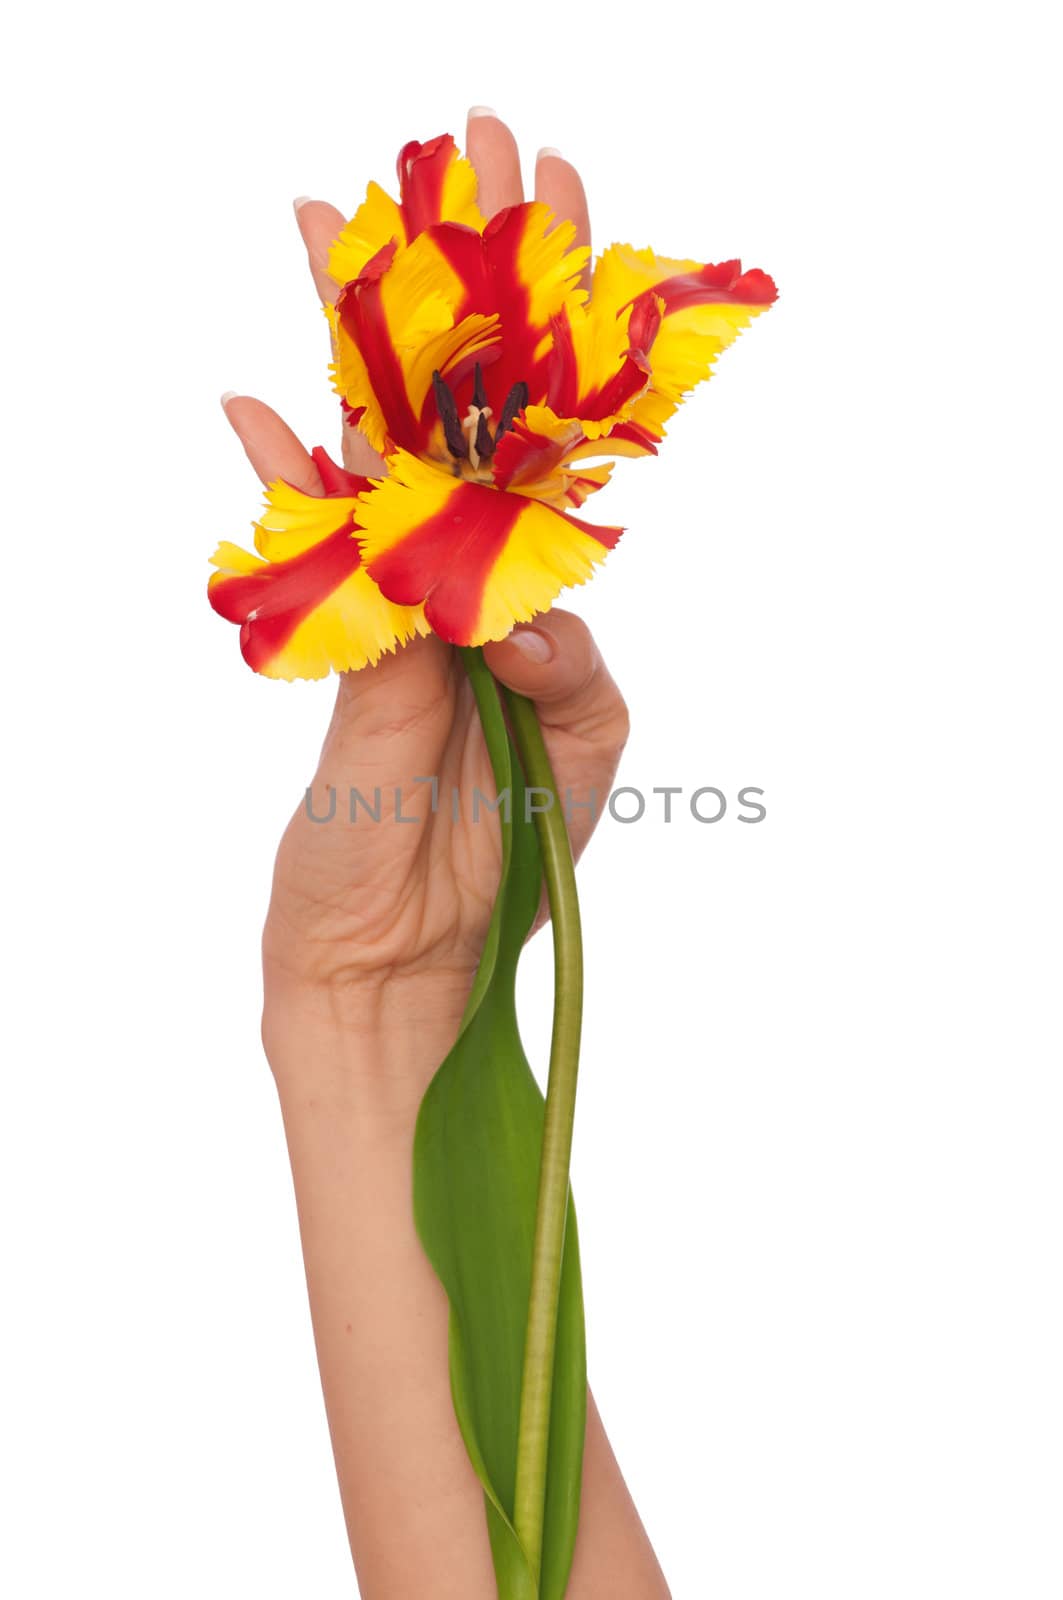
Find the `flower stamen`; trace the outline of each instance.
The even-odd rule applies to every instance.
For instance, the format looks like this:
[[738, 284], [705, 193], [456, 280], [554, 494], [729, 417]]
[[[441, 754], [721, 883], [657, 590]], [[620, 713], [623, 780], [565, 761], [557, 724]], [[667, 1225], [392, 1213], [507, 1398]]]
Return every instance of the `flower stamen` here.
[[443, 426], [445, 439], [450, 453], [457, 459], [466, 459], [469, 453], [468, 445], [464, 436], [454, 395], [438, 370], [432, 373], [433, 390], [439, 416]]
[[511, 428], [518, 414], [527, 407], [529, 400], [529, 388], [527, 382], [519, 381], [510, 390], [503, 405], [498, 424], [495, 431], [495, 444]]

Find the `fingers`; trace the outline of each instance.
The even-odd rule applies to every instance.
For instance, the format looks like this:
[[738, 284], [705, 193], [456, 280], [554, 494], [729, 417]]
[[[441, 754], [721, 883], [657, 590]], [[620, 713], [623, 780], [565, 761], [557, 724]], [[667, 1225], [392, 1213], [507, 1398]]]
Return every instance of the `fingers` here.
[[331, 246], [338, 237], [347, 220], [339, 210], [326, 202], [300, 197], [294, 203], [296, 222], [307, 250], [310, 269], [321, 303], [334, 304], [338, 285], [328, 276], [327, 265]]
[[303, 493], [317, 496], [323, 493], [322, 480], [313, 459], [280, 416], [262, 402], [251, 397], [230, 393], [222, 396], [222, 405], [226, 416], [241, 442], [254, 470], [265, 486], [281, 478]]
[[576, 226], [575, 246], [591, 246], [591, 234], [587, 200], [583, 184], [576, 169], [555, 150], [548, 148], [539, 151], [536, 164], [535, 197], [549, 206], [558, 220], [571, 220]]
[[466, 152], [476, 171], [478, 183], [478, 203], [484, 216], [489, 219], [506, 206], [520, 203], [524, 197], [518, 149], [512, 133], [490, 108], [473, 107], [467, 115]]
[[485, 658], [493, 674], [509, 688], [531, 699], [536, 706], [566, 811], [574, 853], [582, 851], [607, 800], [628, 732], [628, 710], [585, 624], [574, 615], [556, 609], [535, 620], [534, 625], [516, 629], [505, 640], [483, 646]]

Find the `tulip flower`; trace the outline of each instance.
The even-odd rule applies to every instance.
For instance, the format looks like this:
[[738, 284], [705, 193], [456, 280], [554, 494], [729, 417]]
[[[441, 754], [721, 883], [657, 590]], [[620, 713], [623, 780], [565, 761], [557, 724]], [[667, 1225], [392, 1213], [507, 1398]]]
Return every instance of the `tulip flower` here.
[[622, 528], [588, 522], [573, 513], [609, 481], [614, 456], [656, 455], [669, 417], [696, 384], [709, 376], [716, 357], [777, 295], [771, 278], [732, 261], [710, 266], [612, 244], [594, 266], [589, 292], [581, 285], [589, 251], [571, 246], [575, 230], [537, 201], [510, 206], [485, 223], [475, 205], [475, 176], [449, 136], [406, 146], [399, 157], [400, 201], [375, 186], [333, 247], [329, 271], [342, 288], [330, 315], [334, 349], [333, 378], [346, 415], [384, 459], [386, 474], [363, 480], [329, 465], [323, 499], [275, 483], [256, 529], [257, 558], [226, 542], [216, 551], [209, 596], [216, 610], [241, 626], [242, 651], [252, 668], [274, 678], [311, 677], [362, 667], [428, 629], [453, 645], [479, 646], [549, 608], [563, 588], [584, 583], [616, 544]]

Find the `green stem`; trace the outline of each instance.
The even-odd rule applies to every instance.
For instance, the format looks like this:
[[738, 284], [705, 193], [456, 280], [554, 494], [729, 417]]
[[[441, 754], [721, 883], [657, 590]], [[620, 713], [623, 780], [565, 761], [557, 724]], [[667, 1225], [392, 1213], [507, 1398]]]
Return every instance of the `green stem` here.
[[529, 1306], [523, 1366], [515, 1489], [514, 1526], [538, 1582], [541, 1566], [554, 1361], [562, 1259], [569, 1198], [569, 1167], [574, 1121], [582, 1011], [583, 965], [580, 920], [572, 852], [565, 819], [536, 712], [530, 701], [507, 690], [504, 698], [527, 786], [550, 796], [549, 808], [535, 815], [553, 928], [555, 984], [554, 1018], [540, 1172]]

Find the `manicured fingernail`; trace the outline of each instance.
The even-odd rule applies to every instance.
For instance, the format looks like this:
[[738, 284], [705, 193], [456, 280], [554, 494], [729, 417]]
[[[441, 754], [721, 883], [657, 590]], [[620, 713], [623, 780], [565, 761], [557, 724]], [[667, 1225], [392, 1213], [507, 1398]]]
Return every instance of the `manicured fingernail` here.
[[510, 636], [510, 642], [530, 661], [543, 664], [553, 658], [554, 652], [553, 641], [546, 635], [532, 628], [517, 628]]
[[314, 197], [307, 195], [302, 195], [297, 197], [293, 201], [293, 208], [297, 215], [301, 207], [310, 202]]
[[220, 403], [224, 411], [233, 399], [237, 398], [237, 392], [230, 390], [224, 392], [220, 398]]
[[495, 109], [487, 106], [477, 105], [469, 108], [468, 114], [468, 119], [472, 120], [479, 117], [492, 117], [497, 118], [498, 114]]
[[538, 150], [536, 160], [537, 162], [547, 158], [563, 158], [559, 149], [555, 147], [543, 147]]

